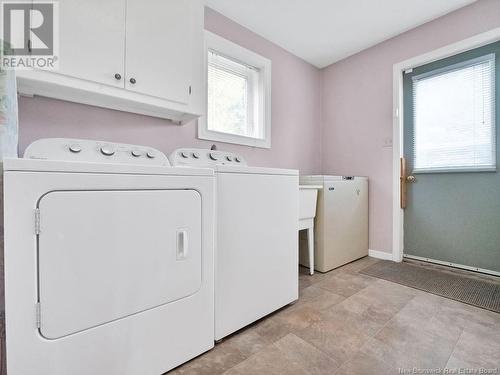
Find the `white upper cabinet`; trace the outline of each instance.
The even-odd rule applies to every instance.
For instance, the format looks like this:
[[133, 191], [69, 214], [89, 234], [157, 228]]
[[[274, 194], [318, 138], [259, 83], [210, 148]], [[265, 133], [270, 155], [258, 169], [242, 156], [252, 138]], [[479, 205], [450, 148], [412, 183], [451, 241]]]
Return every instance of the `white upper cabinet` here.
[[203, 73], [203, 46], [204, 8], [201, 0], [59, 0], [59, 66], [57, 70], [18, 70], [18, 91], [25, 95], [37, 95], [169, 119], [182, 124], [202, 115], [204, 106]]
[[59, 68], [58, 73], [95, 82], [118, 87], [124, 87], [125, 62], [124, 58], [125, 42], [125, 0], [59, 0], [60, 23], [59, 36], [60, 41], [59, 58]]
[[190, 16], [193, 12], [193, 2], [184, 0], [149, 0], [146, 5], [143, 0], [127, 0], [126, 60], [126, 87], [130, 90], [182, 103], [187, 103], [189, 99], [189, 87], [191, 83], [191, 72], [193, 56], [193, 28]]

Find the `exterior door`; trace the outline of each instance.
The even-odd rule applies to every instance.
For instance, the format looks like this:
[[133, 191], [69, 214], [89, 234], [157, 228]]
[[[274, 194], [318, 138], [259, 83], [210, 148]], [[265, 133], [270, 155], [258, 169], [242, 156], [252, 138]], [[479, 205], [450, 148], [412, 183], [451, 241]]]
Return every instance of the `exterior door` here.
[[499, 149], [498, 123], [500, 80], [500, 41], [492, 44], [416, 68], [404, 75], [404, 156], [406, 160], [406, 173], [403, 177], [407, 192], [404, 219], [404, 256], [487, 272], [500, 274], [500, 176], [497, 170], [499, 162], [497, 150]]

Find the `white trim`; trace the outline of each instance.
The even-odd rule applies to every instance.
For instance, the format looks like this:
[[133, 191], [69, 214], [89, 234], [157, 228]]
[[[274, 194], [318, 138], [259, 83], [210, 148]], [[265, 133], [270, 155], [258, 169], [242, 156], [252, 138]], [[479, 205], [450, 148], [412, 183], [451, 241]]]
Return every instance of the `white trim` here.
[[[271, 148], [271, 83], [272, 61], [256, 53], [230, 41], [218, 35], [205, 30], [204, 63], [204, 90], [205, 94], [204, 115], [198, 120], [198, 138], [208, 140], [249, 146], [263, 148]], [[207, 81], [208, 53], [209, 49], [215, 50], [222, 55], [236, 60], [248, 65], [259, 69], [260, 73], [260, 80], [259, 84], [262, 95], [260, 105], [263, 110], [259, 110], [260, 119], [263, 123], [263, 139], [242, 136], [209, 130], [207, 129]]]
[[403, 256], [403, 230], [404, 218], [403, 211], [400, 207], [399, 179], [400, 177], [400, 159], [403, 149], [403, 122], [404, 118], [403, 111], [403, 73], [408, 70], [428, 63], [446, 58], [460, 53], [492, 43], [500, 40], [500, 27], [499, 27], [438, 49], [429, 52], [398, 63], [393, 65], [393, 175], [393, 259], [401, 263]]
[[496, 276], [500, 276], [500, 272], [481, 268], [469, 266], [464, 265], [455, 263], [442, 261], [423, 257], [404, 254], [404, 258], [406, 258], [436, 264], [463, 269], [482, 273]]
[[376, 250], [371, 250], [371, 248], [368, 252], [370, 257], [386, 260], [393, 260], [393, 256], [391, 252], [388, 252]]

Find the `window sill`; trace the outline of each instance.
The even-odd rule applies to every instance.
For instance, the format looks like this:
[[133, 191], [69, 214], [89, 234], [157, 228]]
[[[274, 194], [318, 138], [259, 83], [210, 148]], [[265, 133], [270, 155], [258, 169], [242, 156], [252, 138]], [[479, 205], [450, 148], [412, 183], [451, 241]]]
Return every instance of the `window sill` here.
[[198, 133], [198, 138], [200, 139], [213, 141], [240, 145], [260, 148], [271, 149], [271, 139], [261, 139], [249, 137], [242, 136], [214, 131], [206, 130], [203, 126], [199, 126]]

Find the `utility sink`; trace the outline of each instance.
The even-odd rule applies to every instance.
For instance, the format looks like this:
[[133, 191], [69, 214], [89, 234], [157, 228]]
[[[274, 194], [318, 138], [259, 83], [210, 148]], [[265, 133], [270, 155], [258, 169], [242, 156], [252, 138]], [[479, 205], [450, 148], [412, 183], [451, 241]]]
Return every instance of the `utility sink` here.
[[310, 275], [314, 275], [314, 219], [316, 215], [316, 206], [318, 190], [323, 188], [321, 185], [299, 185], [299, 230], [307, 229], [308, 243], [308, 254], [310, 271]]
[[[318, 190], [323, 188], [319, 185], [300, 185], [299, 188], [300, 189], [299, 196], [299, 221], [310, 219], [314, 219], [316, 215], [316, 206]], [[304, 227], [300, 229], [305, 229]]]

